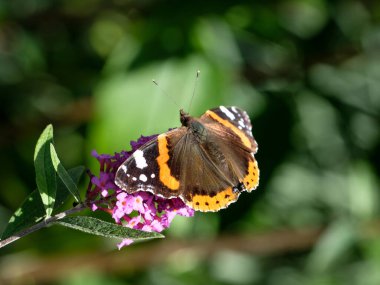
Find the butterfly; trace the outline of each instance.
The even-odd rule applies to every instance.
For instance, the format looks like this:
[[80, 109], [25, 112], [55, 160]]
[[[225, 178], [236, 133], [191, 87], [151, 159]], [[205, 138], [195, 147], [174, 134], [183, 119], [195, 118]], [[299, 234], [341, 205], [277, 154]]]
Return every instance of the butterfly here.
[[210, 211], [214, 212], [227, 207], [231, 203], [235, 202], [243, 191], [251, 192], [259, 185], [259, 168], [254, 156], [258, 150], [258, 146], [252, 134], [252, 125], [246, 112], [238, 107], [227, 107], [221, 106], [207, 111], [199, 118], [192, 117], [180, 109], [180, 116], [181, 126], [159, 135], [139, 148], [118, 168], [115, 178], [115, 183], [123, 190], [129, 193], [140, 191], [148, 191], [165, 198], [179, 197], [190, 207], [196, 210], [205, 212]]

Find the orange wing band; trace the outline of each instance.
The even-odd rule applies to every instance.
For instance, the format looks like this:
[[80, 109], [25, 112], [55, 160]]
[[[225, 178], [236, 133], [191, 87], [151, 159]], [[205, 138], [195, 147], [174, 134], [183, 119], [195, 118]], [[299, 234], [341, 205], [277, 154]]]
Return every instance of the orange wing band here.
[[253, 157], [253, 160], [250, 160], [248, 166], [248, 174], [244, 177], [243, 181], [244, 185], [248, 192], [250, 192], [255, 189], [258, 185], [259, 181], [259, 170], [257, 162]]
[[225, 126], [231, 130], [240, 138], [242, 142], [247, 148], [252, 149], [252, 144], [248, 137], [245, 135], [243, 131], [242, 131], [232, 124], [227, 120], [224, 119], [217, 115], [215, 112], [209, 110], [205, 113], [207, 114], [213, 119], [218, 122]]
[[179, 189], [179, 185], [180, 185], [179, 181], [174, 177], [171, 174], [170, 168], [169, 167], [167, 163], [169, 160], [169, 153], [167, 141], [166, 136], [165, 134], [162, 134], [158, 136], [158, 147], [159, 155], [156, 159], [159, 167], [159, 176], [160, 180], [165, 186], [171, 190], [175, 191]]
[[239, 193], [234, 193], [231, 187], [229, 187], [214, 196], [202, 195], [195, 195], [191, 197], [191, 200], [186, 202], [187, 205], [195, 210], [199, 211], [208, 212], [206, 211], [215, 212], [226, 207], [230, 204], [234, 202], [238, 199]]

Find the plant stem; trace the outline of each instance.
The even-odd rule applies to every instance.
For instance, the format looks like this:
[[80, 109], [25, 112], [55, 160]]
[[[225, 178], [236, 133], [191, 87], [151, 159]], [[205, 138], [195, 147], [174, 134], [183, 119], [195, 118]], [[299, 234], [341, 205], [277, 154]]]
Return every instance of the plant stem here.
[[0, 241], [0, 248], [1, 248], [25, 236], [38, 230], [48, 226], [53, 223], [71, 214], [82, 211], [88, 207], [87, 204], [79, 204], [75, 207], [55, 215], [44, 220], [28, 228], [21, 231], [20, 232], [5, 239]]

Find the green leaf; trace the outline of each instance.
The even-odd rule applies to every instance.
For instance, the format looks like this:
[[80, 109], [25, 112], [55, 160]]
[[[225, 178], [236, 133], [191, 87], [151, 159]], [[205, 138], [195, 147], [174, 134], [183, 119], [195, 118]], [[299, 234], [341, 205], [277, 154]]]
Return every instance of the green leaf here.
[[78, 189], [76, 185], [66, 170], [61, 163], [56, 152], [55, 148], [53, 144], [50, 144], [50, 152], [53, 165], [56, 172], [62, 181], [69, 191], [74, 197], [77, 202], [80, 203], [81, 201], [80, 195]]
[[2, 234], [1, 239], [5, 239], [22, 230], [35, 224], [41, 220], [45, 217], [46, 213], [45, 209], [42, 203], [40, 194], [37, 189], [35, 190], [25, 199], [20, 208], [17, 209], [11, 217], [6, 228]]
[[[25, 200], [20, 207], [14, 213], [10, 219], [6, 228], [2, 234], [1, 239], [5, 239], [22, 230], [35, 224], [40, 221], [44, 218], [46, 214], [44, 206], [42, 202], [41, 197], [38, 190], [34, 190]], [[57, 187], [57, 195], [55, 203], [56, 208], [62, 205], [66, 200], [70, 194], [67, 189], [63, 182], [59, 181]], [[76, 184], [79, 180], [83, 172], [84, 167], [80, 166], [68, 170], [69, 175]]]
[[41, 199], [43, 203], [47, 217], [51, 216], [55, 200], [57, 184], [56, 183], [56, 174], [53, 165], [50, 152], [50, 145], [53, 141], [53, 129], [52, 125], [48, 125], [42, 133], [40, 137], [37, 142], [34, 155], [34, 160], [36, 175], [36, 179], [37, 187], [41, 196]]
[[[67, 200], [71, 194], [68, 190], [65, 184], [59, 178], [57, 185], [57, 191], [55, 203], [54, 208], [55, 210], [63, 205]], [[77, 185], [86, 167], [82, 166], [78, 166], [68, 170], [68, 173], [70, 177], [73, 181], [75, 185]]]
[[85, 216], [78, 216], [74, 217], [66, 217], [54, 223], [91, 234], [107, 237], [113, 238], [128, 239], [139, 240], [157, 238], [163, 238], [164, 236], [159, 233], [155, 232], [148, 232], [132, 229], [108, 222], [91, 217]]

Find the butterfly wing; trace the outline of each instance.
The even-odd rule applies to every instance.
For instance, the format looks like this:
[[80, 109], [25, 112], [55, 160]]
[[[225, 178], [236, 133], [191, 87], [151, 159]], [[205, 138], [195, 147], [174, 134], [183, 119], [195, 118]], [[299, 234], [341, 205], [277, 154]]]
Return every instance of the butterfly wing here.
[[174, 148], [170, 168], [174, 170], [176, 169], [180, 171], [181, 185], [181, 196], [187, 205], [196, 210], [203, 211], [217, 211], [222, 208], [226, 208], [229, 204], [237, 200], [240, 193], [234, 188], [239, 182], [228, 163], [222, 151], [213, 141], [207, 140], [200, 143], [190, 130]]
[[[220, 106], [216, 108], [209, 110], [200, 118], [206, 120], [211, 119], [216, 122], [227, 128], [225, 130], [232, 130], [233, 135], [237, 136], [242, 143], [254, 154], [257, 152], [258, 147], [256, 142], [252, 134], [252, 126], [248, 114], [243, 110], [235, 106], [229, 107]], [[232, 138], [228, 134], [228, 139]]]
[[208, 111], [200, 118], [201, 122], [205, 125], [208, 131], [209, 140], [215, 142], [221, 150], [225, 156], [227, 164], [233, 169], [233, 173], [244, 186], [244, 190], [251, 191], [257, 188], [259, 180], [259, 170], [254, 155], [257, 151], [258, 147], [251, 131], [252, 128], [250, 120], [246, 112], [236, 107], [227, 107], [222, 106]]
[[189, 188], [183, 189], [184, 199], [189, 206], [197, 210], [204, 211], [216, 211], [227, 206], [238, 199], [240, 193], [244, 190], [251, 191], [257, 187], [259, 179], [259, 171], [257, 163], [254, 156], [257, 150], [257, 144], [252, 135], [252, 128], [250, 120], [246, 112], [236, 107], [224, 107], [223, 106], [208, 111], [197, 121], [204, 127], [207, 137], [200, 142], [196, 140], [191, 132], [187, 133], [183, 138], [183, 142], [176, 146], [173, 157], [182, 162], [181, 168], [181, 183]]
[[176, 165], [171, 165], [175, 170], [176, 175], [168, 165], [171, 155], [171, 143], [175, 144], [186, 134], [186, 128], [181, 127], [160, 135], [147, 143], [134, 152], [119, 168], [116, 173], [115, 182], [119, 187], [129, 193], [133, 193], [137, 191], [148, 191], [165, 198], [179, 197], [179, 176], [180, 172], [176, 170], [177, 169]]

